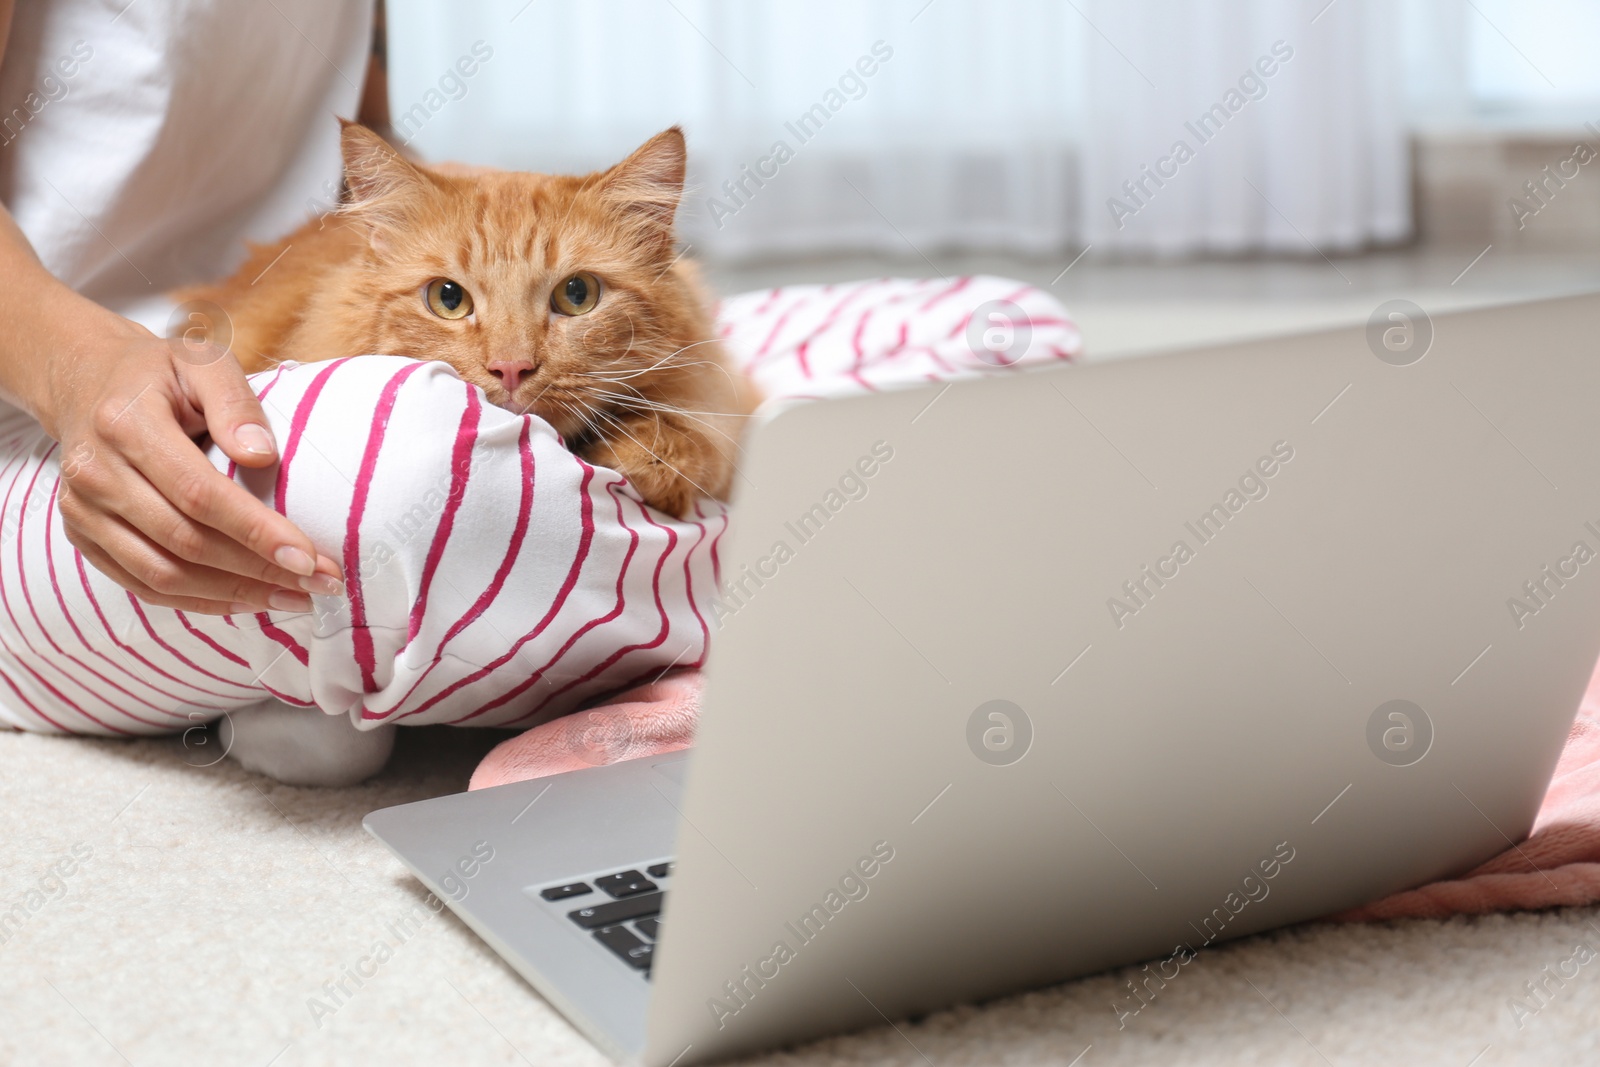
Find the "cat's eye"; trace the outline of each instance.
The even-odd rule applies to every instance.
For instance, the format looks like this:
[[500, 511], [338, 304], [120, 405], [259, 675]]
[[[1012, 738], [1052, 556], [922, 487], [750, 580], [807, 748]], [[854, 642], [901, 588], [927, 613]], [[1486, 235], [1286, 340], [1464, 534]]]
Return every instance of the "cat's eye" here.
[[590, 272], [578, 272], [559, 283], [553, 293], [551, 302], [554, 310], [561, 314], [572, 316], [583, 314], [595, 308], [600, 296], [600, 281]]
[[450, 279], [437, 278], [429, 282], [425, 290], [425, 301], [430, 311], [441, 318], [452, 320], [464, 318], [473, 311], [473, 303], [470, 294], [458, 283]]

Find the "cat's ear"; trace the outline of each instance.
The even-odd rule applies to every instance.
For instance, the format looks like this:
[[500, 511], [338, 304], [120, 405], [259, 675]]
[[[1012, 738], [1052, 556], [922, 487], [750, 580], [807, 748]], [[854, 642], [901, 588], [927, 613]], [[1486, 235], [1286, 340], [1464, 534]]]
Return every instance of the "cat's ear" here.
[[597, 186], [600, 196], [627, 217], [637, 222], [643, 234], [658, 239], [667, 247], [671, 246], [673, 219], [682, 195], [686, 170], [686, 147], [682, 130], [676, 125], [653, 137], [620, 163], [603, 173]]
[[348, 198], [345, 208], [349, 214], [365, 217], [378, 229], [385, 223], [396, 224], [402, 220], [410, 197], [426, 188], [428, 179], [420, 170], [404, 158], [380, 136], [361, 124], [340, 119], [344, 175]]

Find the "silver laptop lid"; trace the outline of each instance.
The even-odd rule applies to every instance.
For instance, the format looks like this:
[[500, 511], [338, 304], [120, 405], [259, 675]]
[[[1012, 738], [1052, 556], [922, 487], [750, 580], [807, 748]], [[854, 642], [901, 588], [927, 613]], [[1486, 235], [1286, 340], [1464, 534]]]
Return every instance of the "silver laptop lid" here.
[[1529, 828], [1600, 643], [1600, 451], [1591, 441], [1600, 383], [1590, 340], [1600, 298], [1588, 297], [1437, 316], [1383, 308], [1372, 326], [1080, 368], [1040, 371], [790, 409], [754, 435], [724, 575], [729, 588], [679, 828], [678, 869], [655, 965], [645, 1062], [689, 1063], [1066, 978], [1135, 959], [1180, 958], [1210, 942], [1329, 912], [1460, 870], [1501, 850]]

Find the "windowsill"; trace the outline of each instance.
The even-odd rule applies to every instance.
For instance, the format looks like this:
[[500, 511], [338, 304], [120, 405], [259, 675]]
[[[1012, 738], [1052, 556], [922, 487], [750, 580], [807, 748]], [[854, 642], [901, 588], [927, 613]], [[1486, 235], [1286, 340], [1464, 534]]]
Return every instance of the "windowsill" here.
[[1503, 107], [1484, 106], [1472, 112], [1423, 114], [1412, 118], [1411, 127], [1414, 136], [1424, 140], [1485, 141], [1548, 139], [1562, 140], [1587, 136], [1593, 139], [1600, 139], [1585, 127], [1589, 123], [1600, 129], [1600, 99], [1586, 104], [1550, 107], [1507, 106]]

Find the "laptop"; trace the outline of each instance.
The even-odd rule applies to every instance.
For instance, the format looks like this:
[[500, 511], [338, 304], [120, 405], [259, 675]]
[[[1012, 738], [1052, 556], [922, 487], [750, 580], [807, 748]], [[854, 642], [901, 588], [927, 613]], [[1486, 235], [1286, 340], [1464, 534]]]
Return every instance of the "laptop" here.
[[1335, 912], [1472, 868], [1528, 833], [1600, 650], [1600, 362], [1593, 353], [1600, 295], [1434, 315], [1393, 300], [1360, 327], [1077, 367], [1049, 367], [790, 407], [753, 430], [723, 570], [727, 594], [693, 751], [381, 809], [364, 824], [571, 1023], [617, 1060], [660, 1067], [716, 1060], [1040, 986], [1142, 960], [1169, 977], [1214, 943]]

